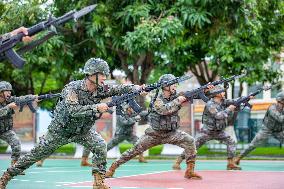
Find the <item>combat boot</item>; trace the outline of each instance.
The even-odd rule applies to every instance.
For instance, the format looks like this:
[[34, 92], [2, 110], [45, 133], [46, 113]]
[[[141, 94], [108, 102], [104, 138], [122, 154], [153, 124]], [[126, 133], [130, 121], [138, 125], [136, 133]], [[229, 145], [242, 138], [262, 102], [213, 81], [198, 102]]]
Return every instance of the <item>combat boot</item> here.
[[107, 186], [105, 182], [105, 179], [103, 175], [99, 173], [96, 173], [93, 175], [94, 177], [93, 189], [109, 189], [111, 188]]
[[88, 166], [89, 167], [93, 165], [88, 162], [88, 157], [82, 157], [81, 164], [81, 166], [86, 166], [84, 167]]
[[6, 189], [6, 186], [8, 183], [12, 178], [12, 177], [9, 173], [5, 172], [0, 179], [0, 189]]
[[235, 158], [235, 164], [238, 165], [240, 164], [241, 157], [239, 156]]
[[202, 177], [196, 173], [194, 171], [195, 165], [195, 161], [193, 160], [187, 162], [187, 167], [184, 177], [190, 179], [202, 179]]
[[181, 169], [180, 165], [183, 160], [180, 156], [175, 160], [175, 162], [172, 167], [174, 170], [181, 170]]
[[241, 170], [241, 167], [237, 166], [234, 162], [233, 158], [228, 158], [227, 170]]
[[138, 158], [139, 163], [147, 163], [147, 162], [144, 157], [143, 154], [143, 153], [139, 155], [139, 160]]
[[42, 167], [43, 163], [43, 160], [40, 160], [36, 162], [36, 166], [38, 167]]
[[114, 162], [106, 173], [105, 177], [106, 175], [106, 178], [110, 178], [113, 177], [114, 174], [116, 169], [118, 168], [118, 165], [115, 163]]
[[[15, 166], [13, 165], [17, 163], [17, 160], [12, 160], [11, 162], [11, 166]], [[19, 173], [19, 175], [25, 175], [25, 174], [24, 170], [23, 172]]]

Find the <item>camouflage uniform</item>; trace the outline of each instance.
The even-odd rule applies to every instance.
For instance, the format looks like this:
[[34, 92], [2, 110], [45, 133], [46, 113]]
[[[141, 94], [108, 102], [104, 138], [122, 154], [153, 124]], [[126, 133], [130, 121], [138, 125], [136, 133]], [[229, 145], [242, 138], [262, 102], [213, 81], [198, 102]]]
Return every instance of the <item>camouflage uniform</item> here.
[[[170, 98], [165, 98], [163, 94], [160, 94], [154, 103], [154, 106], [149, 115], [150, 128], [147, 128], [144, 135], [140, 138], [133, 148], [123, 153], [120, 158], [115, 161], [112, 165], [107, 173], [107, 177], [112, 177], [116, 168], [125, 163], [139, 154], [154, 146], [162, 144], [173, 144], [185, 149], [185, 155], [188, 162], [194, 162], [196, 155], [196, 150], [194, 140], [190, 135], [177, 129], [180, 127], [180, 118], [177, 112], [181, 109], [181, 104], [174, 93]], [[165, 74], [160, 79], [160, 83], [165, 78], [168, 80], [176, 78], [170, 74]]]
[[[228, 160], [232, 163], [232, 160], [235, 156], [236, 148], [236, 144], [232, 137], [226, 134], [224, 130], [228, 124], [228, 119], [232, 116], [233, 112], [228, 108], [227, 107], [234, 102], [233, 101], [233, 100], [224, 99], [221, 103], [216, 102], [213, 98], [206, 103], [202, 118], [203, 127], [202, 127], [200, 135], [197, 137], [195, 141], [196, 145], [196, 149], [199, 149], [202, 145], [211, 140], [217, 140], [227, 145]], [[174, 165], [173, 166], [174, 169], [180, 169], [180, 164], [185, 157], [184, 151], [177, 159]], [[223, 87], [214, 87], [216, 88], [209, 90], [213, 93], [215, 92], [214, 91], [218, 90]], [[238, 169], [240, 168], [235, 168]]]
[[[16, 134], [12, 129], [13, 129], [13, 118], [14, 110], [8, 107], [9, 102], [7, 100], [1, 103], [0, 104], [0, 139], [5, 141], [6, 142], [11, 146], [12, 152], [11, 158], [13, 163], [17, 161], [19, 159], [21, 151], [21, 145], [20, 140]], [[12, 87], [11, 84], [5, 81], [1, 81], [0, 84], [0, 93], [4, 91], [12, 91]], [[21, 99], [28, 98], [31, 96], [29, 95], [25, 95], [27, 96], [17, 97], [12, 96], [9, 100], [9, 101], [13, 101], [18, 98]]]
[[280, 141], [282, 144], [284, 141], [284, 116], [283, 105], [279, 104], [272, 104], [267, 111], [265, 115], [261, 129], [258, 132], [247, 148], [242, 151], [239, 157], [242, 158], [246, 156], [247, 155], [258, 146], [267, 142], [268, 138], [273, 137]]
[[[125, 140], [133, 144], [135, 144], [138, 140], [139, 138], [135, 135], [134, 134], [134, 127], [136, 122], [139, 121], [139, 114], [137, 117], [137, 113], [133, 112], [133, 109], [131, 114], [126, 113], [128, 112], [123, 112], [123, 114], [119, 115], [117, 115], [116, 120], [116, 129], [115, 133], [114, 138], [111, 139], [107, 145], [107, 151], [111, 150], [114, 147]], [[88, 149], [84, 148], [83, 155], [82, 157], [88, 157], [90, 153], [90, 152]], [[123, 108], [125, 110], [130, 107], [128, 105], [124, 105]], [[140, 156], [140, 162], [145, 162], [145, 160], [141, 160], [144, 158]]]
[[[32, 165], [36, 162], [49, 156], [58, 148], [63, 145], [73, 142], [78, 143], [89, 149], [93, 154], [93, 169], [92, 171], [96, 179], [100, 181], [100, 184], [103, 184], [103, 177], [106, 171], [106, 145], [104, 139], [96, 132], [94, 127], [92, 127], [100, 112], [97, 109], [97, 104], [103, 99], [116, 95], [120, 95], [132, 91], [135, 87], [132, 85], [122, 85], [111, 87], [106, 89], [98, 85], [95, 92], [88, 91], [86, 87], [86, 79], [71, 82], [65, 86], [61, 94], [61, 99], [56, 106], [55, 109], [53, 118], [48, 128], [47, 134], [41, 137], [39, 143], [27, 154], [19, 159], [17, 163], [12, 167], [8, 168], [1, 178], [0, 187], [1, 189], [5, 188], [7, 181]], [[94, 61], [94, 64], [99, 61], [104, 61], [100, 59], [90, 59], [85, 65], [84, 70], [86, 74], [90, 71], [92, 75], [92, 69], [87, 65]], [[99, 66], [108, 66], [106, 62], [102, 62]], [[108, 74], [101, 71], [99, 72], [106, 75]], [[101, 69], [96, 67], [96, 71]]]

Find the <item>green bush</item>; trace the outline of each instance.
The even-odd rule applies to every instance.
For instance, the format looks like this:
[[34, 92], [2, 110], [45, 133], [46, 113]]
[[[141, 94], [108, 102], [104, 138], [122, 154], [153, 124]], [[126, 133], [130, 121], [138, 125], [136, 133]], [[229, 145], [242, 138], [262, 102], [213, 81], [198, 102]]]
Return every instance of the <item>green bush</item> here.
[[73, 154], [74, 154], [76, 149], [75, 150], [75, 146], [72, 142], [71, 144], [67, 144], [57, 149], [55, 152], [55, 153], [70, 154], [68, 155]]
[[5, 153], [8, 147], [8, 145], [0, 145], [0, 153]]
[[[160, 155], [163, 149], [163, 145], [157, 145], [159, 146], [155, 146], [149, 149], [149, 155]], [[122, 153], [133, 147], [133, 144], [127, 143], [121, 143], [123, 144], [119, 144], [119, 149], [120, 153]]]
[[159, 146], [155, 146], [149, 149], [149, 155], [161, 155], [161, 153], [163, 149], [163, 145], [157, 145]]

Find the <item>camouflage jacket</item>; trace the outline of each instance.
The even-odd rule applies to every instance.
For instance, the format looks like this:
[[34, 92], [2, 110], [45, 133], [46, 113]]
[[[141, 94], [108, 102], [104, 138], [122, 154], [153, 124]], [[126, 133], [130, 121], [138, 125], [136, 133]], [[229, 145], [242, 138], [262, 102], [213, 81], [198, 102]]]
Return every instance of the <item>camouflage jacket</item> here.
[[284, 112], [283, 107], [277, 104], [272, 104], [268, 109], [265, 115], [263, 122], [263, 126], [267, 128], [272, 132], [280, 132], [284, 130]]
[[168, 99], [163, 96], [163, 94], [160, 94], [157, 98], [155, 102], [152, 110], [149, 115], [149, 119], [151, 127], [155, 130], [166, 131], [172, 131], [178, 129], [180, 125], [180, 118], [178, 114], [178, 112], [181, 108], [181, 104], [178, 99], [176, 95], [173, 95]]
[[129, 114], [117, 115], [117, 117], [116, 121], [117, 121], [116, 125], [116, 129], [115, 134], [118, 135], [125, 135], [133, 133], [133, 129], [135, 124], [137, 120], [136, 118], [137, 114], [136, 113], [132, 113], [130, 116]]
[[[8, 104], [8, 102], [2, 102], [4, 103], [0, 103], [0, 133], [3, 133], [7, 131], [12, 129], [13, 125], [13, 115], [15, 112], [15, 111], [7, 106]], [[22, 96], [18, 97], [12, 96], [9, 100], [9, 101], [13, 101], [18, 98], [22, 100], [23, 99], [30, 96], [31, 95], [25, 95], [27, 96]]]
[[71, 136], [75, 134], [83, 134], [89, 131], [94, 124], [95, 120], [98, 119], [99, 112], [97, 109], [97, 105], [101, 100], [115, 95], [120, 95], [132, 91], [135, 87], [132, 85], [121, 85], [110, 87], [106, 90], [101, 87], [94, 93], [90, 92], [86, 89], [85, 80], [79, 80], [68, 83], [64, 88], [61, 94], [61, 99], [56, 106], [53, 116], [52, 122], [48, 129], [50, 132], [54, 132], [66, 135], [67, 136]]
[[233, 100], [224, 99], [226, 100], [224, 100], [220, 103], [215, 102], [214, 99], [211, 99], [206, 103], [205, 108], [202, 117], [203, 128], [204, 130], [215, 131], [220, 131], [225, 129], [225, 128], [228, 124], [228, 119], [231, 118], [233, 112], [227, 107], [232, 103]]

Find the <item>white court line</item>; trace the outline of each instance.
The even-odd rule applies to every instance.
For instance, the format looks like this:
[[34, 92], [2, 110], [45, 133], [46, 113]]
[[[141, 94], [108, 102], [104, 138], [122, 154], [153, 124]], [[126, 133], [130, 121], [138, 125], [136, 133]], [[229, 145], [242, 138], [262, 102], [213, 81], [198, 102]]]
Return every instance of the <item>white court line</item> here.
[[43, 183], [47, 181], [45, 181], [34, 181], [37, 183]]
[[173, 172], [177, 170], [169, 170], [165, 171], [160, 171], [149, 173], [142, 174], [132, 175], [119, 177], [111, 178], [105, 178], [110, 180], [113, 179], [123, 178], [134, 177], [139, 176], [150, 175], [155, 174], [169, 172]]

